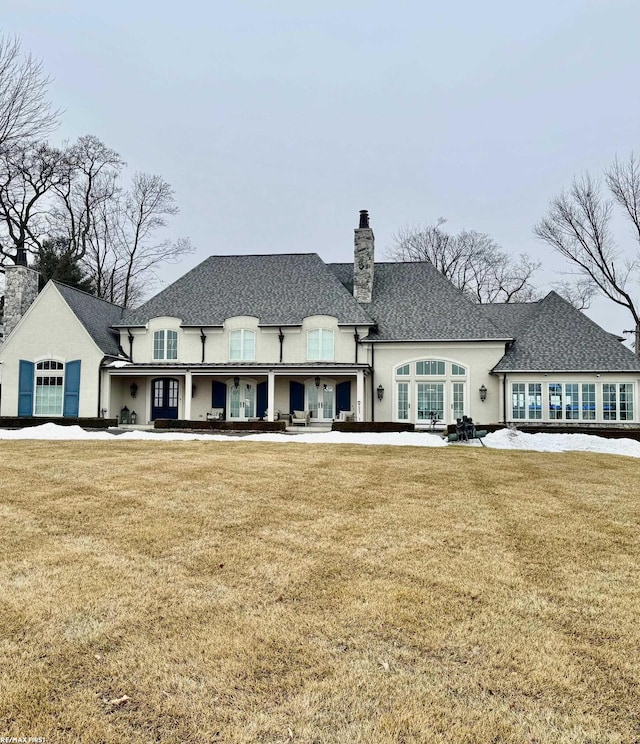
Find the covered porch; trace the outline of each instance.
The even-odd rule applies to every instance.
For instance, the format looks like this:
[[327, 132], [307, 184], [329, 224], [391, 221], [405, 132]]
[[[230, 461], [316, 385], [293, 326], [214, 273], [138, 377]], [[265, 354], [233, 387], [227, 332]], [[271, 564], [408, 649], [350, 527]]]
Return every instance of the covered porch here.
[[368, 414], [366, 386], [371, 371], [367, 364], [233, 365], [144, 365], [128, 363], [105, 368], [101, 409], [104, 416], [117, 417], [120, 423], [144, 425], [159, 419], [174, 419], [204, 421], [216, 418], [229, 422], [271, 421], [286, 420], [289, 425], [295, 425], [295, 412], [303, 412], [306, 426], [329, 426], [334, 421], [348, 417], [356, 421], [366, 421]]

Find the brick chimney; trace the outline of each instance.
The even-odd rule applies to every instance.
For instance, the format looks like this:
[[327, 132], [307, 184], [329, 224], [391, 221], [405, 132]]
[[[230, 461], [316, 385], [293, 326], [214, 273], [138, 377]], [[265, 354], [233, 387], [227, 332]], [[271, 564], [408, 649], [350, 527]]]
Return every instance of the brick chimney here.
[[369, 216], [367, 210], [360, 210], [360, 217], [359, 226], [354, 232], [354, 280], [353, 293], [356, 300], [363, 303], [370, 303], [372, 298], [374, 271], [374, 234], [369, 225]]
[[14, 265], [6, 265], [5, 270], [4, 322], [4, 338], [6, 339], [29, 307], [37, 297], [39, 273], [26, 265], [26, 256], [19, 252]]

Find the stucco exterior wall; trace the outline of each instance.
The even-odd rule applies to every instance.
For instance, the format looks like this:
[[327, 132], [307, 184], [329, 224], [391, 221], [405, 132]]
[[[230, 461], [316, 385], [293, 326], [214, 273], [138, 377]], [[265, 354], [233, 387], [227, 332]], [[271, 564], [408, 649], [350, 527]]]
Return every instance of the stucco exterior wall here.
[[0, 404], [0, 416], [17, 416], [18, 410], [19, 360], [37, 362], [47, 358], [65, 362], [81, 359], [81, 371], [78, 415], [82, 417], [95, 417], [98, 413], [99, 369], [103, 354], [61, 296], [54, 284], [50, 282], [27, 311], [0, 350], [0, 361], [2, 365], [2, 396]]
[[[504, 354], [504, 342], [469, 342], [425, 343], [384, 343], [372, 344], [374, 357], [373, 363], [374, 369], [372, 383], [374, 391], [374, 415], [376, 421], [397, 421], [397, 380], [394, 372], [398, 366], [420, 360], [442, 360], [466, 367], [467, 373], [465, 377], [447, 377], [447, 382], [465, 382], [465, 413], [479, 423], [498, 422], [500, 413], [500, 386], [498, 378], [490, 371]], [[444, 423], [454, 423], [451, 395], [447, 395], [445, 401], [446, 409]], [[383, 401], [378, 401], [375, 391], [380, 384], [384, 389]], [[481, 402], [479, 391], [483, 384], [487, 390], [486, 402]], [[424, 382], [440, 382], [440, 377], [420, 378]], [[416, 400], [411, 400], [413, 414]]]
[[[279, 328], [260, 328], [259, 319], [252, 316], [237, 316], [226, 320], [222, 328], [204, 328], [205, 340], [204, 362], [209, 363], [229, 363], [229, 335], [231, 331], [241, 329], [253, 330], [256, 334], [255, 351], [255, 363], [276, 363], [280, 361]], [[330, 361], [352, 363], [355, 359], [354, 326], [339, 327], [336, 318], [331, 316], [312, 316], [305, 318], [301, 327], [283, 327], [282, 361], [286, 363], [303, 363], [307, 361], [307, 331], [321, 328], [333, 330], [334, 334], [334, 357]], [[146, 328], [131, 328], [133, 339], [133, 360], [138, 363], [153, 363], [153, 343], [154, 333], [159, 330], [175, 330], [178, 335], [178, 363], [202, 363], [202, 344], [200, 328], [181, 328], [180, 318], [159, 317], [151, 320]], [[120, 345], [127, 353], [130, 347], [128, 329], [120, 329]], [[368, 330], [364, 326], [357, 329], [360, 336], [365, 336]]]

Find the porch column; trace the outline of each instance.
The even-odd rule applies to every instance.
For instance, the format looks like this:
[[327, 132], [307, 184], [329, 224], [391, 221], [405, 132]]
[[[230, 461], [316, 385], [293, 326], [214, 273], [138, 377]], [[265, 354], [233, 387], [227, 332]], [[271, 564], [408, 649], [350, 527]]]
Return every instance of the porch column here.
[[364, 421], [365, 409], [365, 403], [364, 374], [363, 370], [358, 370], [356, 380], [357, 384], [356, 391], [356, 421]]
[[184, 419], [191, 420], [192, 387], [193, 383], [192, 378], [192, 373], [189, 371], [185, 372], [184, 387]]
[[275, 388], [275, 375], [273, 370], [269, 370], [268, 375], [267, 402], [267, 421], [274, 421], [274, 414], [275, 410], [274, 406]]
[[101, 399], [99, 402], [99, 406], [98, 417], [109, 417], [111, 414], [110, 409], [111, 387], [112, 378], [107, 369], [103, 368], [101, 370], [102, 379], [101, 386]]

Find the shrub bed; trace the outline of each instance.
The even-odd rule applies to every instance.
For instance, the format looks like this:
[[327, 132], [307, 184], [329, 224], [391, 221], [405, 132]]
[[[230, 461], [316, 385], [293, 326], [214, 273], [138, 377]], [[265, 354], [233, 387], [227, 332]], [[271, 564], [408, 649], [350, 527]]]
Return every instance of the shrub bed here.
[[6, 429], [31, 427], [49, 423], [65, 426], [77, 425], [87, 429], [100, 429], [117, 426], [117, 419], [113, 418], [61, 417], [19, 417], [5, 416], [0, 418], [0, 428]]
[[284, 420], [271, 422], [265, 421], [252, 421], [240, 422], [222, 421], [216, 420], [212, 421], [169, 419], [155, 419], [154, 426], [155, 429], [187, 430], [244, 431], [263, 432], [282, 432], [286, 430], [286, 423]]
[[411, 423], [383, 422], [355, 422], [351, 421], [345, 422], [339, 422], [337, 421], [332, 423], [332, 431], [347, 432], [357, 433], [358, 432], [380, 432], [411, 432], [415, 431], [415, 425]]

